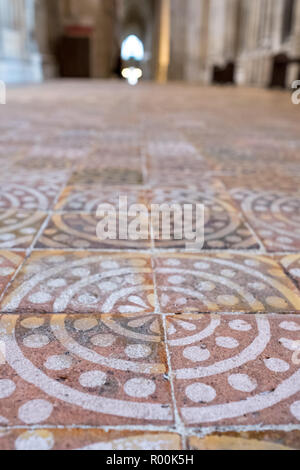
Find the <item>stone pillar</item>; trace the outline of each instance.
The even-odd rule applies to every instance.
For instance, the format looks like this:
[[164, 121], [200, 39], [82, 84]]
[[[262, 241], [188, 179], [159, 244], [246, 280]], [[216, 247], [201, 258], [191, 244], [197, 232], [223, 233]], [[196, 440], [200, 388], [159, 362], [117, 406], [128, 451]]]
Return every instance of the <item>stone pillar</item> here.
[[187, 81], [201, 82], [205, 82], [205, 69], [207, 57], [208, 28], [209, 10], [210, 0], [189, 0], [188, 5], [187, 20], [189, 26], [187, 30], [187, 41], [186, 45], [187, 49], [186, 58], [186, 64], [185, 77]]
[[159, 11], [159, 24], [158, 28], [159, 34], [158, 44], [157, 65], [156, 76], [156, 80], [161, 83], [165, 83], [168, 78], [168, 74], [170, 59], [170, 5], [170, 0], [160, 0]]

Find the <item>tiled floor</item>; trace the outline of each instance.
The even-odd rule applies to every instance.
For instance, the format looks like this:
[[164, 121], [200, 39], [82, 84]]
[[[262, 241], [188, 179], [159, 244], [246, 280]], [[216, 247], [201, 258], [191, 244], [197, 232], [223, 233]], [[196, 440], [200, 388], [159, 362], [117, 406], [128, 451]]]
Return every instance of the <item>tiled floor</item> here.
[[[204, 88], [176, 84], [163, 87], [143, 83], [133, 90], [118, 82], [64, 82], [9, 90], [5, 116], [1, 117], [0, 186], [0, 449], [279, 449], [300, 449], [300, 173], [299, 108], [291, 105], [289, 93], [273, 92], [252, 89]], [[171, 240], [161, 239], [164, 232], [153, 220], [146, 225], [150, 233], [141, 240], [102, 240], [97, 237], [98, 218], [96, 212], [99, 204], [108, 204], [118, 212], [119, 196], [126, 196], [128, 205], [178, 204], [199, 203], [205, 206], [205, 239], [202, 251], [186, 252], [184, 243], [171, 234]]]

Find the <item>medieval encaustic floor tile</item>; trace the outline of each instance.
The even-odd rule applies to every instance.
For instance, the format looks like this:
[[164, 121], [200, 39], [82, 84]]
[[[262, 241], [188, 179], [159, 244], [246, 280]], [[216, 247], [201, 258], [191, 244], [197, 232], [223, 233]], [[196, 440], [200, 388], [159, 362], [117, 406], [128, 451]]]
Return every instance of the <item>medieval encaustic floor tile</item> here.
[[210, 451], [225, 450], [229, 451], [232, 450], [245, 451], [249, 450], [256, 451], [277, 451], [300, 450], [300, 431], [291, 431], [287, 432], [281, 431], [252, 431], [247, 432], [234, 432], [216, 433], [210, 434], [204, 437], [192, 436], [188, 439], [190, 450], [205, 450]]
[[299, 343], [300, 321], [298, 316], [292, 315], [267, 316], [263, 315], [215, 315], [209, 316], [185, 315], [181, 317], [169, 317], [168, 343], [171, 357], [172, 372], [175, 380], [175, 395], [182, 418], [187, 426], [199, 426], [256, 425], [262, 423], [269, 426], [290, 424], [299, 425], [300, 419], [300, 354]]
[[121, 315], [117, 316], [105, 315], [61, 315], [28, 316], [4, 315], [0, 318], [0, 338], [5, 350], [5, 360], [0, 367], [0, 423], [9, 426], [32, 425], [66, 426], [87, 425], [94, 426], [126, 424], [153, 424], [160, 425], [173, 424], [173, 413], [161, 321], [158, 316]]
[[300, 254], [296, 255], [288, 255], [280, 259], [280, 261], [284, 268], [291, 278], [295, 281], [299, 288], [300, 290]]
[[0, 297], [10, 281], [18, 268], [24, 260], [25, 254], [18, 252], [19, 253], [14, 253], [10, 251], [0, 251]]
[[130, 313], [153, 312], [154, 308], [153, 278], [150, 258], [145, 255], [129, 253], [106, 253], [82, 251], [71, 252], [57, 251], [39, 251], [33, 252], [20, 271], [13, 284], [7, 291], [1, 306], [2, 312], [32, 312], [59, 313], [63, 312], [86, 313]]
[[[66, 249], [112, 249], [150, 250], [152, 245], [151, 240], [151, 233], [148, 223], [146, 219], [146, 227], [143, 234], [143, 239], [138, 240], [134, 240], [128, 237], [128, 230], [132, 221], [133, 223], [135, 218], [129, 217], [127, 213], [117, 214], [112, 226], [112, 230], [108, 237], [108, 230], [111, 226], [105, 218], [98, 217], [96, 213], [92, 214], [72, 212], [60, 213], [53, 215], [48, 225], [39, 239], [35, 247], [39, 249], [47, 248]], [[120, 232], [122, 222], [124, 226], [126, 234], [124, 239], [120, 239]], [[140, 237], [140, 226], [137, 233]], [[107, 214], [105, 209], [103, 215]]]
[[269, 252], [273, 252], [300, 251], [300, 196], [286, 193], [279, 193], [260, 191], [237, 190], [232, 192], [232, 195], [241, 208], [248, 220], [250, 224], [263, 242]]
[[181, 449], [180, 435], [174, 433], [141, 431], [107, 431], [96, 429], [49, 429], [41, 428], [43, 429], [26, 430], [4, 430], [0, 431], [0, 444], [1, 450], [17, 450], [21, 451], [40, 450], [82, 450], [86, 451], [105, 450], [127, 451], [132, 450], [177, 450]]
[[0, 248], [4, 249], [7, 248], [28, 248], [32, 243], [34, 239], [46, 218], [48, 214], [36, 211], [35, 212], [19, 209], [9, 209], [5, 211], [0, 210]]
[[74, 173], [70, 179], [68, 184], [72, 186], [75, 185], [102, 185], [106, 186], [139, 185], [143, 185], [143, 176], [141, 171], [137, 169], [124, 168], [116, 167], [111, 167], [100, 169], [97, 167], [93, 168], [86, 168]]
[[155, 272], [161, 312], [168, 313], [241, 312], [291, 312], [300, 311], [300, 293], [277, 262], [268, 256], [222, 253], [212, 255], [208, 254], [170, 254], [166, 253], [155, 257]]
[[136, 190], [126, 187], [114, 188], [113, 190], [100, 188], [96, 186], [89, 187], [85, 186], [70, 186], [65, 188], [55, 208], [56, 211], [73, 212], [81, 212], [96, 213], [97, 210], [100, 204], [109, 204], [118, 210], [119, 206], [119, 197], [126, 197], [128, 206], [135, 204], [147, 204], [147, 192], [143, 190]]
[[[193, 205], [193, 212], [190, 216], [191, 226], [194, 234], [199, 233], [203, 235], [203, 227], [196, 226], [201, 220], [197, 214], [196, 218], [196, 205], [202, 205], [204, 209], [204, 249], [260, 249], [259, 243], [250, 232], [241, 216], [236, 209], [234, 204], [229, 194], [224, 191], [214, 189], [214, 186], [209, 186], [204, 192], [171, 189], [165, 190], [153, 190], [152, 204], [180, 204], [181, 209], [186, 204]], [[183, 248], [188, 240], [184, 239], [180, 233], [180, 240], [175, 240], [174, 221], [173, 217], [173, 225], [171, 233], [171, 240], [164, 240], [163, 237], [170, 234], [164, 234], [161, 226], [154, 226], [154, 233], [157, 234], [155, 244], [156, 248]], [[188, 222], [188, 215], [182, 210], [184, 223], [181, 227]]]

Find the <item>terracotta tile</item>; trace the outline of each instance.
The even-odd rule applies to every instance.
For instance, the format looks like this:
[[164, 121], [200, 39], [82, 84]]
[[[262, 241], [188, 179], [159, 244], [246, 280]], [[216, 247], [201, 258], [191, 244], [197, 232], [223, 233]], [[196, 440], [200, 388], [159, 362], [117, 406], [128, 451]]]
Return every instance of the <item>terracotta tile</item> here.
[[286, 271], [292, 279], [293, 279], [300, 289], [300, 256], [299, 254], [297, 255], [288, 255], [280, 259], [280, 261]]
[[[53, 215], [48, 225], [36, 244], [36, 248], [42, 249], [46, 248], [67, 249], [65, 248], [82, 249], [135, 249], [146, 250], [151, 248], [151, 233], [147, 219], [147, 228], [142, 235], [142, 239], [138, 240], [121, 240], [119, 234], [119, 223], [122, 219], [126, 224], [130, 229], [130, 224], [134, 221], [135, 217], [130, 217], [126, 214], [117, 214], [116, 219], [116, 228], [115, 239], [106, 239], [107, 235], [101, 237], [101, 233], [98, 237], [97, 226], [103, 219], [99, 218], [96, 214], [92, 214], [72, 212]], [[141, 229], [138, 227], [138, 234], [140, 234]], [[108, 229], [106, 225], [105, 232]]]
[[171, 403], [170, 385], [166, 375], [167, 369], [161, 322], [157, 316], [113, 316], [107, 315], [79, 316], [67, 315], [51, 315], [27, 316], [3, 315], [0, 320], [0, 337], [6, 352], [6, 362], [1, 365], [1, 382], [0, 417], [2, 424], [12, 426], [31, 425], [94, 426], [134, 424], [154, 424], [159, 426], [173, 423], [173, 413]]
[[7, 248], [29, 248], [47, 216], [47, 214], [40, 212], [32, 212], [20, 209], [10, 209], [5, 211], [0, 210], [0, 248], [4, 249]]
[[12, 175], [10, 171], [8, 174], [5, 173], [0, 176], [0, 209], [3, 210], [13, 208], [19, 208], [32, 211], [35, 210], [49, 210], [53, 204], [60, 191], [64, 176], [47, 172], [42, 175], [36, 174], [34, 175], [21, 173], [21, 175], [18, 174]]
[[128, 253], [106, 253], [82, 251], [71, 252], [57, 251], [38, 251], [32, 253], [8, 291], [2, 304], [2, 311], [13, 312], [17, 310], [21, 312], [37, 312], [58, 313], [67, 311], [77, 313], [136, 313], [153, 311], [153, 284], [151, 263], [149, 257], [145, 255]]
[[106, 431], [95, 429], [46, 429], [26, 430], [12, 430], [0, 431], [0, 446], [1, 450], [118, 450], [122, 451], [135, 450], [181, 450], [180, 436], [177, 434], [158, 432], [140, 431], [131, 432], [127, 431]]
[[147, 204], [147, 192], [144, 190], [133, 190], [135, 189], [125, 187], [115, 188], [113, 190], [102, 188], [95, 186], [67, 186], [61, 195], [55, 209], [56, 211], [77, 212], [81, 212], [96, 213], [99, 204], [110, 204], [117, 208], [119, 207], [119, 196], [127, 196], [128, 206], [132, 204]]
[[186, 315], [178, 317], [174, 316], [168, 318], [169, 329], [168, 340], [171, 358], [172, 369], [175, 381], [175, 395], [182, 418], [188, 426], [246, 426], [264, 423], [265, 426], [293, 424], [298, 425], [300, 420], [300, 391], [299, 368], [299, 341], [300, 322], [299, 317], [294, 315], [240, 315], [217, 315], [209, 316]]
[[259, 169], [256, 165], [253, 169], [256, 171], [252, 173], [247, 172], [240, 174], [222, 175], [220, 177], [222, 181], [229, 190], [238, 190], [236, 189], [250, 190], [273, 191], [275, 187], [277, 190], [292, 193], [294, 194], [299, 191], [299, 185], [296, 177], [285, 173], [285, 168], [280, 168], [278, 172], [271, 171], [269, 165], [264, 168]]
[[25, 254], [21, 252], [15, 253], [8, 251], [0, 251], [0, 297], [3, 292], [12, 278], [15, 273], [17, 269], [24, 260]]
[[[166, 189], [154, 190], [151, 203], [160, 205], [166, 203], [170, 205], [175, 204], [179, 204], [184, 212], [184, 204], [193, 204], [193, 230], [195, 233], [197, 227], [195, 219], [196, 204], [204, 205], [205, 215], [204, 244], [203, 249], [259, 249], [260, 245], [245, 224], [245, 222], [237, 211], [234, 203], [228, 193], [222, 190], [217, 181], [213, 180], [203, 188], [203, 192], [171, 189]], [[175, 240], [174, 237], [174, 219], [171, 234], [171, 240], [163, 240], [162, 226], [154, 227], [157, 238], [155, 242], [155, 246], [161, 248], [180, 248], [184, 247], [187, 240]]]
[[204, 437], [191, 436], [189, 439], [189, 448], [192, 450], [206, 450], [213, 451], [230, 450], [245, 451], [249, 450], [258, 451], [277, 451], [300, 450], [300, 431], [292, 431], [288, 432], [278, 431], [244, 432], [239, 433], [235, 432], [217, 433], [211, 434]]
[[175, 254], [169, 253], [155, 257], [155, 272], [161, 311], [166, 313], [221, 312], [288, 312], [300, 311], [300, 294], [292, 282], [286, 275], [278, 263], [271, 258], [266, 256], [224, 253], [212, 255], [208, 254]]
[[300, 196], [281, 193], [237, 190], [232, 193], [235, 200], [240, 206], [252, 227], [263, 242], [269, 252], [300, 251]]

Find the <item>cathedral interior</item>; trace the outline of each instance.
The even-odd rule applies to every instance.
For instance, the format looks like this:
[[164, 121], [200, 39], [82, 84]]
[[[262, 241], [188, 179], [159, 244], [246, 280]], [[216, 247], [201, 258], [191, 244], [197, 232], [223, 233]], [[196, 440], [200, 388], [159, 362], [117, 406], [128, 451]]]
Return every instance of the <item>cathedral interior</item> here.
[[[203, 450], [300, 450], [300, 79], [300, 0], [0, 0], [0, 450], [191, 451], [192, 456]], [[178, 237], [178, 221], [172, 207], [203, 207], [203, 245], [189, 249], [187, 233]], [[120, 236], [99, 236], [100, 209], [107, 206], [119, 215], [114, 227]], [[171, 231], [148, 214], [154, 206], [164, 207]], [[187, 221], [194, 230], [198, 217], [191, 213]], [[128, 226], [134, 227], [141, 237], [130, 237]], [[137, 228], [135, 214], [140, 211], [143, 215]], [[121, 195], [131, 209], [119, 205]]]

